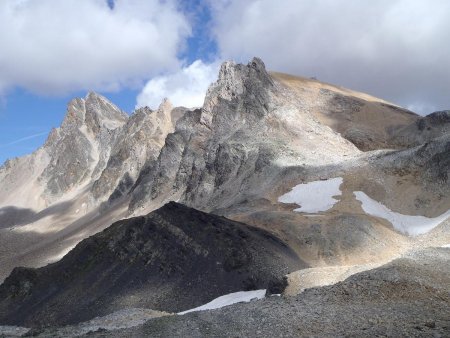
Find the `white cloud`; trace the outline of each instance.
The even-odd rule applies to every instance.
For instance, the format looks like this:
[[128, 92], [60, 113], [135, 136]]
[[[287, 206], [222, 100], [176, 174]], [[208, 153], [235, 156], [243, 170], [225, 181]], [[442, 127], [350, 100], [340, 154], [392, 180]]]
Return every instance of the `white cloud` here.
[[191, 30], [189, 23], [183, 14], [177, 9], [175, 0], [115, 0], [113, 9], [109, 8], [106, 0], [38, 0], [1, 0], [0, 5], [0, 93], [17, 86], [39, 93], [68, 92], [72, 90], [90, 89], [101, 90], [116, 90], [125, 85], [137, 85], [150, 77], [179, 67], [177, 56]]
[[271, 69], [307, 76], [315, 76], [319, 79], [367, 92], [404, 105], [421, 105], [423, 110], [450, 108], [450, 98], [448, 92], [450, 85], [450, 45], [448, 41], [450, 29], [450, 2], [446, 0], [384, 0], [372, 1], [350, 0], [254, 0], [245, 1], [228, 0], [210, 2], [213, 12], [214, 33], [222, 58], [232, 58], [245, 62], [253, 56], [260, 56]]
[[148, 106], [154, 109], [158, 107], [162, 100], [167, 97], [174, 106], [184, 106], [189, 108], [202, 106], [208, 86], [217, 79], [219, 67], [219, 63], [215, 62], [210, 64], [205, 64], [200, 60], [196, 60], [192, 64], [177, 71], [166, 75], [153, 78], [147, 83], [137, 98], [137, 107]]

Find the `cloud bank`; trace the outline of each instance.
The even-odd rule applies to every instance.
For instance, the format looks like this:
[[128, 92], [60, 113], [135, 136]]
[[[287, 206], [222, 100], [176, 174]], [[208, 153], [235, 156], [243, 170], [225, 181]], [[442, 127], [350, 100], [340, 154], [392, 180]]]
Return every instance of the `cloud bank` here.
[[[65, 94], [80, 90], [114, 91], [126, 88], [138, 89], [148, 81], [137, 99], [137, 106], [148, 105], [154, 109], [165, 95], [177, 105], [200, 106], [208, 84], [216, 79], [218, 62], [204, 63], [216, 50], [203, 42], [212, 40], [217, 49], [216, 61], [233, 60], [245, 63], [254, 56], [261, 57], [269, 69], [311, 77], [372, 94], [421, 113], [450, 108], [450, 46], [447, 42], [450, 29], [450, 2], [446, 0], [384, 0], [372, 1], [350, 0], [221, 0], [189, 3], [178, 0], [63, 0], [2, 0], [0, 5], [0, 99], [11, 89], [18, 87], [40, 94]], [[181, 55], [194, 55], [197, 59], [199, 52], [201, 60], [187, 66]]]
[[245, 62], [254, 55], [261, 57], [270, 69], [308, 76], [316, 76], [318, 79], [366, 92], [427, 113], [437, 109], [450, 108], [450, 46], [448, 42], [450, 29], [450, 2], [446, 0], [382, 0], [376, 1], [344, 0], [251, 0], [247, 1], [228, 0], [212, 2], [214, 34], [222, 58], [232, 58]]
[[210, 64], [206, 64], [200, 60], [197, 60], [190, 65], [176, 72], [161, 76], [156, 77], [150, 80], [145, 86], [137, 99], [137, 107], [148, 106], [153, 109], [156, 109], [164, 98], [168, 97], [174, 106], [184, 106], [189, 108], [202, 106], [207, 89], [210, 84], [216, 80], [219, 69], [219, 63], [215, 62]]
[[115, 0], [113, 6], [102, 0], [66, 0], [62, 1], [48, 0], [5, 0], [0, 2], [0, 93], [16, 87], [20, 87], [41, 94], [55, 94], [87, 89], [102, 90], [117, 90], [125, 86], [136, 86], [143, 81], [164, 71], [176, 69], [180, 64], [177, 55], [191, 31], [190, 25], [184, 14], [179, 11], [174, 0], [161, 1], [157, 0]]

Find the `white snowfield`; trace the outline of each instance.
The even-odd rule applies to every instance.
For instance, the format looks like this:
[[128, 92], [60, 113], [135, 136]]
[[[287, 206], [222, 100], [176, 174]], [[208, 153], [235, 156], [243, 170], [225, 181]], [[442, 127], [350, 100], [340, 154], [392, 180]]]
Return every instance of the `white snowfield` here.
[[450, 248], [450, 244], [446, 244], [446, 245], [441, 246], [444, 248]]
[[244, 302], [249, 302], [255, 299], [261, 299], [265, 297], [266, 289], [261, 289], [263, 290], [245, 291], [237, 292], [228, 294], [217, 298], [208, 303], [196, 308], [177, 313], [179, 315], [183, 315], [191, 312], [208, 310], [217, 309], [230, 305], [237, 303]]
[[300, 207], [293, 210], [297, 212], [315, 213], [331, 209], [338, 200], [332, 197], [341, 195], [341, 191], [339, 188], [343, 181], [344, 180], [340, 177], [335, 178], [322, 181], [315, 181], [297, 185], [289, 192], [279, 197], [278, 201], [282, 203], [294, 203], [299, 205]]
[[397, 230], [410, 236], [417, 236], [428, 232], [447, 219], [450, 215], [450, 210], [441, 215], [434, 218], [429, 218], [422, 216], [416, 216], [400, 214], [391, 210], [381, 203], [374, 200], [361, 191], [356, 191], [354, 194], [357, 200], [362, 203], [362, 209], [368, 214], [388, 220], [393, 226]]

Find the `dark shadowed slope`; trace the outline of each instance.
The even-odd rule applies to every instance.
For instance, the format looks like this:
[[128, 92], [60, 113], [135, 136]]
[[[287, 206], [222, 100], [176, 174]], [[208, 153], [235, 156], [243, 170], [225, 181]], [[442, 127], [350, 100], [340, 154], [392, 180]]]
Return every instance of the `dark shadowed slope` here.
[[182, 316], [170, 316], [154, 319], [138, 327], [115, 331], [90, 334], [89, 337], [321, 337], [449, 337], [450, 329], [450, 248], [429, 248], [414, 252], [379, 268], [357, 274], [333, 286], [309, 289], [294, 297], [269, 297], [263, 300], [244, 304], [237, 304], [217, 310], [193, 313]]
[[29, 326], [62, 325], [82, 321], [128, 307], [143, 307], [168, 311], [181, 311], [201, 305], [221, 295], [241, 290], [264, 289], [279, 286], [285, 273], [305, 267], [291, 249], [278, 239], [267, 232], [218, 216], [205, 213], [172, 202], [147, 215], [117, 222], [104, 231], [81, 242], [59, 262], [37, 269], [16, 268], [0, 287], [0, 323]]
[[440, 111], [434, 112], [424, 117], [422, 117], [409, 125], [393, 129], [392, 141], [404, 147], [410, 147], [420, 145], [450, 133], [450, 110]]

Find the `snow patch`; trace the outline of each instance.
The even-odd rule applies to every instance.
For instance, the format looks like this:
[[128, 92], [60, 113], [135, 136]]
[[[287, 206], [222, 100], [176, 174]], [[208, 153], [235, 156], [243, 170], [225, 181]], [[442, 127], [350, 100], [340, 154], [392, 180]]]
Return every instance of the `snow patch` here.
[[230, 305], [237, 303], [243, 302], [247, 302], [251, 301], [255, 299], [261, 299], [265, 297], [266, 289], [261, 289], [263, 290], [245, 291], [237, 292], [228, 294], [217, 298], [208, 303], [196, 308], [177, 313], [179, 315], [183, 315], [191, 312], [208, 310], [217, 309]]
[[356, 199], [362, 203], [362, 208], [367, 214], [388, 220], [393, 226], [397, 230], [409, 236], [417, 236], [428, 232], [447, 219], [450, 215], [450, 210], [441, 215], [434, 218], [429, 218], [422, 216], [405, 215], [391, 210], [381, 203], [374, 200], [361, 191], [356, 191], [354, 194]]
[[450, 248], [450, 244], [446, 244], [446, 245], [441, 246], [444, 248]]
[[291, 191], [279, 197], [278, 201], [282, 203], [293, 203], [297, 204], [301, 207], [293, 210], [297, 212], [301, 212], [314, 213], [331, 209], [338, 200], [332, 197], [341, 195], [341, 191], [339, 188], [343, 181], [344, 180], [340, 177], [335, 178], [322, 181], [315, 181], [295, 186]]

